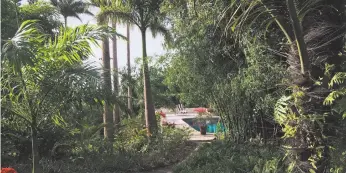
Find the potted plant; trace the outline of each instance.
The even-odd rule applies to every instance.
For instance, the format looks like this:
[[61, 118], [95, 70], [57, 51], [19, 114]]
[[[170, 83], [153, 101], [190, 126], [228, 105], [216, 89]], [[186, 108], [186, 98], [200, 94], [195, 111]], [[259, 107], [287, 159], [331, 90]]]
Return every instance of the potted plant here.
[[194, 111], [198, 113], [197, 117], [196, 118], [196, 123], [198, 124], [200, 131], [201, 135], [206, 135], [207, 129], [207, 124], [210, 118], [212, 117], [210, 113], [209, 113], [207, 108], [195, 108]]

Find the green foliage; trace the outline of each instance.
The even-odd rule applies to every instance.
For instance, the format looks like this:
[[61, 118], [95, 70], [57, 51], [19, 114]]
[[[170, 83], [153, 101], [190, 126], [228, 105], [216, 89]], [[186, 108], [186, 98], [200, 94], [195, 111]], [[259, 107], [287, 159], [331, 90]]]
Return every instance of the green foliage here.
[[[286, 154], [290, 161], [290, 172], [325, 172], [325, 168], [328, 163], [326, 135], [324, 135], [325, 129], [325, 125], [328, 120], [327, 115], [332, 117], [333, 111], [327, 106], [323, 106], [322, 102], [329, 91], [326, 84], [327, 75], [323, 67], [326, 67], [329, 74], [335, 73], [335, 69], [331, 70], [325, 63], [338, 59], [334, 62], [335, 67], [340, 65], [340, 56], [331, 56], [341, 52], [344, 42], [341, 38], [345, 31], [336, 25], [344, 25], [335, 20], [328, 19], [343, 17], [344, 4], [335, 1], [299, 1], [295, 0], [279, 1], [235, 1], [225, 8], [221, 18], [229, 21], [224, 29], [235, 35], [240, 40], [249, 35], [260, 35], [275, 30], [281, 32], [279, 36], [280, 40], [270, 40], [280, 45], [280, 43], [289, 43], [286, 49], [282, 47], [275, 49], [274, 53], [287, 59], [291, 91], [290, 97], [283, 96], [278, 102], [275, 108], [275, 119], [283, 128], [285, 142]], [[338, 91], [333, 91], [325, 101], [325, 103], [330, 105], [333, 100], [342, 95], [343, 91], [342, 89]], [[320, 28], [324, 27], [341, 31], [339, 34], [335, 34]], [[317, 17], [322, 18], [323, 27], [319, 21], [312, 21], [308, 19]], [[335, 14], [330, 14], [329, 6], [336, 9]], [[319, 59], [321, 52], [325, 52], [325, 59]], [[269, 28], [274, 22], [276, 26]], [[271, 46], [268, 49], [274, 48], [278, 46]], [[318, 25], [320, 29], [313, 29]], [[341, 82], [334, 79], [332, 82]], [[267, 39], [266, 34], [263, 35]], [[328, 122], [331, 124], [336, 122]], [[341, 77], [339, 73], [337, 76]]]
[[[20, 6], [16, 1], [3, 0], [1, 4], [2, 16], [1, 88], [2, 128], [1, 152], [3, 165], [15, 166], [19, 172], [27, 172], [31, 167], [29, 161], [38, 159], [30, 152], [33, 143], [38, 145], [34, 148], [42, 158], [40, 163], [45, 172], [137, 172], [180, 162], [195, 146], [187, 142], [189, 135], [184, 129], [163, 127], [155, 138], [148, 138], [142, 115], [144, 111], [143, 80], [151, 83], [155, 107], [172, 107], [181, 102], [187, 107], [208, 105], [216, 110], [226, 128], [226, 132], [222, 132], [219, 121], [216, 135], [218, 139], [231, 139], [232, 143], [214, 142], [203, 146], [175, 168], [175, 172], [244, 172], [265, 173], [294, 172], [303, 167], [305, 172], [345, 172], [345, 122], [340, 115], [346, 116], [346, 92], [345, 85], [346, 75], [339, 62], [343, 57], [341, 51], [343, 44], [344, 28], [340, 11], [345, 11], [345, 4], [341, 1], [300, 0], [278, 1], [225, 1], [221, 0], [177, 1], [147, 0], [141, 1], [97, 0], [91, 1], [102, 10], [97, 19], [104, 21], [113, 18], [120, 23], [128, 23], [138, 26], [145, 39], [145, 30], [150, 29], [154, 37], [161, 32], [170, 43], [166, 45], [170, 51], [155, 62], [147, 57], [144, 44], [143, 58], [133, 76], [122, 75], [122, 95], [117, 97], [101, 88], [103, 83], [101, 70], [82, 62], [92, 55], [91, 43], [97, 45], [98, 40], [113, 36], [115, 32], [108, 27], [83, 25], [76, 28], [59, 28], [58, 12], [66, 19], [70, 16], [78, 18], [81, 13], [91, 14], [88, 10], [89, 4], [78, 0], [52, 0], [51, 5], [42, 1]], [[126, 89], [131, 85], [133, 89], [134, 104], [136, 117], [123, 119], [111, 146], [102, 139], [102, 107], [105, 102], [126, 107]], [[294, 35], [285, 2], [295, 2], [305, 36]], [[309, 76], [300, 75], [300, 47], [294, 46], [295, 37], [306, 43], [309, 51]], [[274, 137], [282, 125], [285, 153], [279, 151], [278, 147], [268, 144], [266, 139]], [[164, 26], [168, 19], [170, 23], [173, 38]], [[247, 142], [254, 140], [255, 135], [260, 137], [256, 144]], [[286, 80], [293, 87], [286, 90]], [[143, 66], [146, 71], [142, 74]]]
[[[165, 63], [169, 63], [160, 57], [156, 58], [149, 57], [148, 59], [150, 68], [150, 80], [155, 107], [155, 108], [159, 108], [163, 107], [168, 108], [174, 108], [179, 102], [177, 98], [177, 93], [170, 90], [164, 81], [167, 73], [167, 69]], [[136, 63], [132, 70], [132, 76], [129, 77], [127, 74], [127, 69], [124, 69], [119, 72], [121, 77], [121, 95], [125, 98], [127, 95], [127, 88], [129, 85], [133, 88], [132, 94], [133, 92], [134, 106], [135, 112], [139, 113], [140, 109], [144, 109], [142, 104], [144, 99], [143, 96], [143, 76], [141, 72], [142, 62], [140, 58], [137, 58], [135, 62]]]
[[120, 132], [117, 135], [115, 139], [115, 148], [118, 150], [133, 151], [140, 151], [147, 142], [146, 130], [143, 126], [143, 121], [141, 117], [134, 117], [136, 118], [126, 119], [122, 120]]
[[32, 4], [22, 5], [19, 9], [19, 10], [21, 21], [30, 20], [38, 20], [38, 22], [46, 34], [50, 34], [53, 37], [56, 33], [56, 31], [62, 24], [59, 19], [59, 15], [58, 12], [55, 7], [51, 5], [47, 2], [42, 1], [38, 1]]
[[[226, 39], [226, 41], [219, 41], [221, 38], [221, 34], [219, 28], [214, 27], [213, 23], [216, 17], [221, 4], [217, 3], [213, 6], [204, 1], [200, 5], [189, 8], [188, 14], [184, 17], [177, 15], [184, 9], [181, 9], [179, 4], [169, 4], [173, 6], [178, 5], [180, 7], [168, 10], [173, 23], [172, 32], [175, 41], [170, 47], [172, 51], [165, 56], [171, 62], [168, 67], [165, 82], [169, 87], [170, 90], [179, 93], [179, 99], [188, 106], [199, 106], [208, 104], [209, 100], [205, 93], [211, 93], [212, 89], [212, 85], [214, 81], [220, 78], [224, 78], [237, 67], [236, 60], [239, 57], [228, 58], [236, 54], [237, 54], [238, 49], [232, 45], [231, 39]], [[198, 14], [196, 16], [193, 10]], [[226, 44], [226, 42], [230, 42], [230, 44]]]
[[198, 151], [189, 156], [185, 161], [179, 164], [174, 168], [174, 172], [179, 173], [193, 173], [197, 172], [202, 173], [221, 172], [228, 173], [245, 173], [249, 172], [256, 173], [277, 173], [284, 172], [285, 168], [282, 161], [283, 155], [278, 148], [274, 147], [264, 146], [259, 146], [255, 144], [250, 143], [242, 144], [228, 143], [222, 142], [214, 142], [210, 144], [205, 144], [199, 147]]
[[56, 34], [56, 30], [61, 26], [61, 22], [59, 20], [57, 12], [55, 8], [46, 2], [40, 1], [34, 2], [36, 3], [30, 4], [20, 5], [20, 2], [9, 0], [5, 0], [1, 2], [2, 19], [1, 20], [2, 25], [1, 26], [1, 45], [3, 46], [4, 42], [13, 37], [18, 29], [21, 25], [21, 23], [27, 20], [38, 20], [38, 22], [41, 26], [42, 31], [47, 34], [51, 35], [52, 38]]
[[[337, 88], [334, 90], [325, 98], [324, 103], [326, 105], [331, 105], [335, 103], [334, 110], [338, 113], [343, 114], [343, 118], [346, 118], [346, 109], [344, 106], [346, 103], [346, 98], [344, 97], [342, 97], [346, 95], [346, 89], [343, 84], [346, 80], [346, 73], [344, 72], [339, 72], [334, 75], [329, 84], [329, 87], [332, 88]], [[339, 87], [336, 86], [340, 85], [339, 86]]]
[[[254, 36], [253, 34], [243, 35], [242, 39], [235, 38], [233, 35], [224, 35], [224, 28], [228, 21], [218, 21], [220, 14], [220, 9], [226, 8], [227, 4], [220, 1], [216, 1], [212, 3], [205, 1], [199, 1], [194, 4], [187, 2], [187, 9], [183, 4], [175, 3], [170, 3], [167, 11], [171, 14], [174, 25], [172, 29], [175, 42], [171, 46], [172, 52], [166, 55], [171, 62], [167, 70], [165, 81], [171, 91], [178, 93], [179, 99], [188, 106], [201, 106], [208, 105], [216, 109], [217, 115], [221, 116], [226, 127], [230, 132], [229, 136], [234, 140], [244, 141], [254, 136], [258, 133], [258, 127], [265, 126], [264, 122], [269, 124], [275, 128], [272, 112], [276, 101], [284, 91], [283, 80], [286, 76], [285, 68], [282, 62], [267, 49], [268, 44], [261, 34]], [[173, 8], [169, 7], [176, 5], [179, 7]]]
[[29, 128], [31, 129], [33, 161], [36, 168], [38, 166], [39, 152], [39, 147], [42, 142], [38, 140], [41, 134], [40, 128], [43, 124], [51, 122], [62, 128], [67, 127], [63, 117], [69, 114], [61, 114], [72, 107], [81, 107], [82, 103], [91, 105], [96, 104], [96, 101], [111, 100], [115, 100], [111, 93], [106, 93], [101, 90], [99, 86], [101, 78], [98, 69], [87, 64], [82, 64], [83, 59], [91, 55], [91, 43], [95, 44], [97, 40], [112, 34], [112, 30], [107, 27], [83, 25], [75, 28], [61, 28], [60, 34], [55, 37], [54, 42], [47, 34], [43, 33], [36, 21], [25, 21], [19, 28], [14, 37], [7, 41], [2, 48], [2, 76], [1, 80], [2, 86], [2, 109], [10, 114], [2, 118], [12, 118], [20, 121], [24, 132]]
[[[122, 122], [121, 131], [116, 135], [115, 139], [114, 148], [110, 149], [106, 147], [106, 143], [100, 138], [97, 135], [89, 139], [85, 138], [82, 140], [75, 140], [76, 136], [71, 136], [69, 140], [64, 142], [70, 146], [63, 157], [56, 159], [52, 159], [48, 157], [42, 159], [41, 162], [45, 172], [59, 172], [63, 173], [82, 172], [90, 173], [95, 172], [136, 172], [155, 168], [176, 163], [183, 160], [195, 147], [195, 145], [187, 142], [189, 135], [188, 133], [181, 129], [164, 128], [154, 141], [151, 141], [147, 138], [145, 128], [142, 127], [143, 121], [141, 118], [123, 119]], [[18, 172], [25, 172], [25, 165], [14, 165], [18, 170]]]
[[3, 44], [4, 40], [6, 40], [12, 37], [15, 33], [20, 24], [19, 21], [19, 15], [18, 17], [19, 10], [17, 5], [16, 3], [18, 2], [11, 0], [4, 0], [2, 1], [1, 2], [1, 47]]
[[85, 1], [73, 0], [50, 0], [51, 4], [55, 7], [64, 18], [65, 22], [65, 28], [67, 24], [67, 17], [74, 17], [80, 20], [82, 19], [78, 16], [81, 14], [84, 14], [93, 15], [89, 10], [89, 4], [84, 2]]
[[222, 129], [222, 125], [221, 127], [222, 124], [220, 120], [217, 124], [216, 129], [215, 135], [218, 140], [224, 140], [226, 135], [224, 131]]
[[331, 142], [330, 150], [331, 156], [329, 170], [332, 173], [340, 173], [345, 171], [346, 169], [345, 160], [346, 162], [346, 149], [345, 145], [346, 139], [344, 135], [342, 134], [346, 133], [346, 120], [344, 119], [340, 120], [340, 118], [339, 117], [339, 122], [337, 130], [337, 134], [333, 137], [329, 137]]

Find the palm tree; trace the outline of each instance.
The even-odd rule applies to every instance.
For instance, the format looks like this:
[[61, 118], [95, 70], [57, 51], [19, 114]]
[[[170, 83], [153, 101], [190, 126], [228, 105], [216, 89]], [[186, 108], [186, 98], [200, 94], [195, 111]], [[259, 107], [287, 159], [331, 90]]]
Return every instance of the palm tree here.
[[[113, 108], [113, 115], [110, 106], [109, 102], [105, 102], [104, 107], [103, 122], [106, 124], [104, 128], [104, 137], [110, 141], [114, 140], [113, 139], [114, 130], [113, 125], [114, 123], [116, 128], [120, 122], [120, 118], [119, 105], [115, 104]], [[103, 87], [105, 91], [106, 90], [112, 90], [112, 86], [111, 82], [106, 82], [107, 81], [111, 81], [111, 77], [109, 44], [109, 40], [110, 39], [106, 38], [102, 40], [102, 50], [103, 54], [102, 58], [104, 69], [104, 74], [103, 72], [105, 82]], [[117, 97], [118, 95], [118, 88], [117, 65], [117, 50], [116, 37], [114, 36], [119, 36], [121, 35], [117, 34], [112, 37], [113, 45], [113, 63], [115, 71], [114, 80], [114, 92]], [[108, 23], [111, 19], [113, 28], [114, 30], [116, 29], [116, 25], [115, 20], [110, 18], [111, 17], [106, 16], [98, 17], [98, 21], [99, 25], [108, 25]], [[109, 6], [110, 2], [107, 0], [92, 0], [91, 2], [93, 6], [95, 6], [101, 8], [101, 14], [104, 9], [103, 6]]]
[[[7, 78], [2, 78], [1, 80], [5, 95], [2, 96], [2, 107], [16, 116], [23, 119], [31, 130], [32, 150], [32, 173], [39, 173], [43, 172], [39, 164], [38, 136], [40, 123], [43, 119], [58, 115], [65, 105], [68, 106], [76, 101], [80, 103], [90, 101], [90, 98], [85, 98], [78, 93], [71, 94], [86, 89], [85, 93], [94, 90], [92, 98], [104, 98], [112, 93], [104, 93], [100, 91], [95, 91], [101, 81], [97, 71], [90, 67], [82, 65], [82, 58], [90, 56], [92, 52], [90, 43], [96, 43], [99, 39], [110, 35], [110, 29], [103, 27], [94, 27], [86, 25], [82, 25], [75, 28], [62, 28], [53, 43], [49, 36], [36, 29], [37, 23], [33, 21], [24, 21], [13, 38], [7, 41], [2, 48], [3, 65], [6, 66]], [[13, 88], [13, 81], [16, 85], [16, 89]], [[80, 88], [76, 90], [72, 90], [76, 87]]]
[[[103, 90], [106, 91], [108, 90], [112, 90], [111, 78], [110, 67], [110, 55], [109, 42], [109, 38], [104, 38], [102, 41], [102, 56], [103, 70], [104, 68], [103, 75], [104, 81]], [[110, 140], [108, 141], [112, 141], [114, 132], [113, 127], [113, 118], [111, 109], [110, 105], [107, 100], [104, 104], [103, 123], [105, 124], [104, 131], [104, 138]]]
[[[327, 166], [328, 158], [320, 158], [321, 154], [327, 156], [327, 143], [323, 138], [324, 134], [316, 120], [325, 114], [331, 112], [331, 108], [323, 105], [323, 101], [330, 91], [328, 87], [328, 82], [331, 75], [326, 75], [327, 69], [323, 68], [328, 64], [332, 64], [337, 68], [328, 72], [333, 73], [340, 65], [340, 57], [336, 56], [342, 49], [341, 41], [345, 31], [342, 27], [345, 21], [345, 6], [344, 1], [338, 1], [316, 0], [308, 1], [290, 0], [280, 1], [274, 0], [264, 1], [261, 0], [257, 1], [244, 1], [233, 3], [227, 8], [232, 10], [226, 29], [230, 28], [232, 32], [240, 36], [245, 33], [249, 33], [255, 30], [261, 30], [268, 33], [267, 29], [271, 24], [275, 23], [285, 37], [287, 47], [284, 52], [287, 56], [288, 70], [290, 74], [290, 85], [294, 88], [291, 95], [279, 100], [276, 110], [276, 120], [287, 128], [295, 129], [297, 132], [287, 140], [291, 148], [287, 150], [287, 154], [294, 163], [294, 172], [299, 171], [308, 172], [312, 170], [315, 172], [324, 172]], [[296, 122], [286, 117], [290, 116], [295, 116]], [[316, 85], [315, 81], [319, 81], [322, 85]], [[268, 26], [265, 29], [257, 26]], [[227, 16], [227, 12], [223, 13]], [[263, 22], [270, 22], [266, 24]]]
[[[127, 22], [127, 32], [126, 30], [127, 36], [126, 35], [127, 39], [127, 74], [130, 79], [131, 75], [131, 67], [130, 50], [130, 26]], [[128, 85], [128, 89], [127, 87], [128, 93], [128, 109], [132, 115], [133, 112], [132, 97], [132, 90], [131, 85]]]
[[67, 18], [70, 17], [74, 17], [80, 20], [81, 20], [80, 16], [78, 15], [83, 14], [93, 15], [92, 16], [94, 15], [88, 10], [89, 6], [88, 4], [80, 0], [51, 0], [51, 4], [57, 8], [60, 13], [64, 18], [65, 28], [67, 25]]
[[146, 30], [150, 29], [154, 37], [158, 32], [164, 35], [166, 40], [170, 40], [170, 36], [168, 31], [163, 24], [163, 20], [165, 16], [160, 11], [160, 7], [163, 1], [164, 0], [132, 0], [126, 1], [122, 7], [115, 5], [119, 3], [117, 0], [113, 0], [109, 6], [104, 6], [98, 17], [100, 19], [107, 17], [105, 16], [111, 17], [115, 19], [120, 22], [133, 24], [137, 26], [141, 32], [142, 38], [142, 50], [143, 72], [144, 92], [145, 114], [146, 124], [148, 136], [157, 132], [157, 123], [155, 115], [155, 111], [153, 101], [152, 94], [149, 77], [149, 70], [147, 57], [146, 40]]
[[[117, 97], [119, 93], [119, 85], [118, 70], [117, 53], [117, 39], [115, 35], [112, 39], [113, 45], [113, 72], [114, 70], [113, 83], [114, 93]], [[113, 110], [113, 119], [115, 127], [115, 130], [118, 130], [118, 128], [120, 121], [120, 110], [119, 105], [115, 104]], [[116, 29], [116, 21], [112, 20], [112, 27], [115, 31]]]

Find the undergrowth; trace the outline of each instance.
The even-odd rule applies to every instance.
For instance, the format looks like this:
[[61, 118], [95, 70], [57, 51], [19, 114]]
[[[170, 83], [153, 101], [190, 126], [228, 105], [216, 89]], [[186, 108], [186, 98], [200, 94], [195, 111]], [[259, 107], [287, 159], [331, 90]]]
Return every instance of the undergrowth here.
[[[174, 164], [183, 160], [196, 147], [194, 143], [188, 142], [189, 134], [185, 129], [173, 128], [164, 127], [156, 137], [156, 138], [149, 140], [146, 136], [146, 131], [143, 129], [140, 117], [131, 119], [123, 120], [122, 124], [123, 126], [116, 136], [112, 147], [107, 147], [108, 145], [103, 140], [101, 136], [95, 137], [87, 140], [75, 142], [70, 143], [67, 145], [61, 145], [67, 147], [59, 149], [59, 157], [48, 157], [42, 158], [40, 161], [45, 173], [73, 173], [77, 172], [90, 173], [110, 173], [133, 172], [137, 172], [155, 169], [156, 168]], [[30, 162], [26, 163], [22, 163], [8, 166], [14, 167], [19, 173], [27, 173], [31, 172], [31, 167]]]
[[174, 168], [174, 173], [211, 173], [215, 172], [222, 173], [276, 173], [284, 172], [284, 166], [282, 158], [283, 158], [283, 155], [279, 148], [274, 146], [259, 146], [258, 144], [250, 143], [241, 144], [229, 143], [221, 141], [217, 141], [209, 144], [205, 144], [199, 148], [197, 152], [188, 157], [186, 160], [179, 164]]

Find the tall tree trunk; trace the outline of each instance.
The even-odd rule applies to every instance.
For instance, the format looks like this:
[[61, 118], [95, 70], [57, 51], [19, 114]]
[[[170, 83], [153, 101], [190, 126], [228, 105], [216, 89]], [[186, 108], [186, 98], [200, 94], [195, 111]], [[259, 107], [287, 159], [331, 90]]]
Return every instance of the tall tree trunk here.
[[32, 140], [32, 173], [43, 173], [43, 171], [39, 163], [40, 158], [39, 155], [38, 149], [37, 132], [37, 123], [36, 116], [32, 116], [31, 130]]
[[151, 88], [150, 83], [149, 70], [147, 57], [146, 46], [146, 31], [145, 29], [141, 29], [142, 39], [143, 60], [143, 72], [144, 92], [144, 98], [145, 110], [145, 114], [146, 126], [148, 135], [155, 135], [157, 131], [158, 128], [156, 119], [155, 114], [154, 104], [153, 102]]
[[[111, 79], [110, 66], [110, 59], [109, 44], [109, 40], [108, 38], [104, 38], [102, 44], [103, 58], [104, 74], [103, 72], [104, 84], [103, 88], [106, 92], [108, 89], [108, 91], [112, 89]], [[114, 134], [113, 125], [113, 121], [112, 110], [108, 102], [109, 101], [105, 101], [104, 106], [103, 123], [105, 124], [104, 131], [104, 138], [110, 140], [108, 141], [112, 141], [113, 139], [113, 132]]]
[[64, 23], [66, 29], [67, 26], [67, 16], [64, 16]]
[[[131, 75], [131, 67], [130, 50], [130, 26], [131, 25], [127, 24], [127, 40], [128, 38], [127, 43], [127, 71], [129, 79], [130, 81]], [[131, 114], [133, 113], [132, 96], [132, 88], [130, 84], [129, 83], [127, 90], [128, 88], [128, 108]]]
[[[113, 46], [113, 68], [114, 74], [113, 85], [115, 96], [118, 97], [119, 91], [118, 71], [117, 53], [117, 42], [116, 35], [112, 38]], [[113, 111], [113, 119], [115, 130], [115, 134], [117, 131], [119, 126], [120, 120], [120, 113], [119, 106], [118, 104], [114, 104]], [[112, 26], [116, 31], [116, 22], [114, 21], [112, 21]]]

